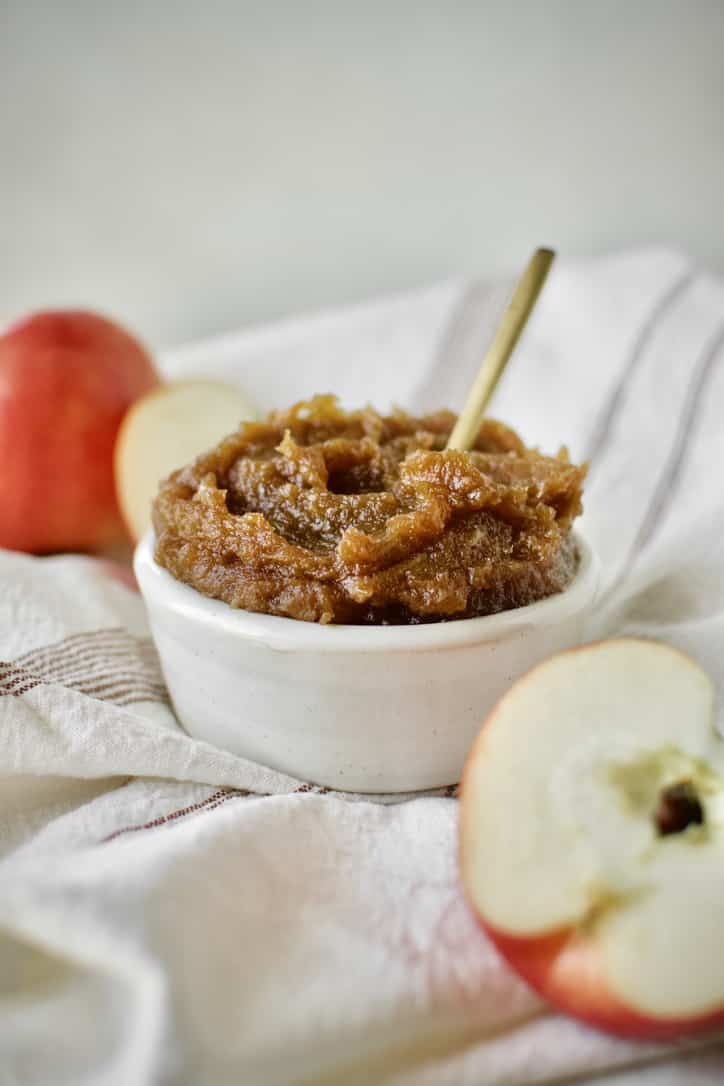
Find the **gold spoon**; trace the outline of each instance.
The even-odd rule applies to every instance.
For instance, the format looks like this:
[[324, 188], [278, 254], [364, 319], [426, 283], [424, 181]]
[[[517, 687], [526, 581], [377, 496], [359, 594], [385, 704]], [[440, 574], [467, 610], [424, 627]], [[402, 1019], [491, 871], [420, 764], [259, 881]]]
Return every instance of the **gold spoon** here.
[[537, 300], [556, 253], [549, 249], [541, 248], [535, 251], [517, 284], [477, 376], [471, 387], [464, 407], [450, 436], [446, 448], [465, 451], [471, 449], [478, 435], [484, 412]]

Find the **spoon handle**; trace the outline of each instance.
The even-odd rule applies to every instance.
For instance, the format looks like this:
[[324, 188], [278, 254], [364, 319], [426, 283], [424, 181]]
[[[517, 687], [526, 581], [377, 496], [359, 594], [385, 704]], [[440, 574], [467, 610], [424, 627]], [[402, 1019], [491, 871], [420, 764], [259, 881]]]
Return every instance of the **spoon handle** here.
[[484, 412], [519, 338], [534, 307], [555, 256], [554, 250], [541, 248], [535, 251], [517, 284], [480, 369], [470, 389], [463, 409], [447, 443], [447, 449], [468, 450], [473, 446], [477, 437]]

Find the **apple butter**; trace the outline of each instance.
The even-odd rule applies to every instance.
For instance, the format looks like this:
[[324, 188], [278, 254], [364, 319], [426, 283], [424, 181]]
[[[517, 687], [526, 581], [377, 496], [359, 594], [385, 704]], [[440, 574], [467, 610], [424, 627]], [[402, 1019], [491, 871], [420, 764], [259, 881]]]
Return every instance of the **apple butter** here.
[[284, 411], [273, 411], [263, 422], [249, 422], [161, 484], [153, 509], [157, 561], [178, 579], [233, 607], [312, 622], [347, 624], [412, 624], [481, 616], [521, 606], [562, 591], [575, 573], [578, 555], [569, 529], [580, 510], [585, 468], [571, 463], [564, 448], [553, 458], [525, 446], [515, 432], [498, 421], [485, 419], [472, 452], [444, 451], [456, 417], [446, 410], [420, 418], [398, 411], [384, 417], [370, 408], [346, 413], [332, 396], [318, 396]]

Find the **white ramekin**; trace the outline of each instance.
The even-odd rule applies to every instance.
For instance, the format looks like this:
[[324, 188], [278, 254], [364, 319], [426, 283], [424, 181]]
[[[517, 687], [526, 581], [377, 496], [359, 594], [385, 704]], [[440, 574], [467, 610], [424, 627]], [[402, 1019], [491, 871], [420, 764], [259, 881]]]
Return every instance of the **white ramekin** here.
[[548, 655], [579, 643], [597, 586], [598, 564], [588, 544], [577, 536], [581, 562], [575, 578], [564, 592], [520, 609], [484, 617], [418, 626], [373, 627], [320, 625], [233, 609], [177, 581], [154, 561], [151, 534], [136, 548], [135, 571], [146, 605], [165, 677], [179, 721], [193, 736], [306, 781], [354, 792], [385, 793], [435, 788], [458, 782], [467, 752], [487, 712], [512, 681]]

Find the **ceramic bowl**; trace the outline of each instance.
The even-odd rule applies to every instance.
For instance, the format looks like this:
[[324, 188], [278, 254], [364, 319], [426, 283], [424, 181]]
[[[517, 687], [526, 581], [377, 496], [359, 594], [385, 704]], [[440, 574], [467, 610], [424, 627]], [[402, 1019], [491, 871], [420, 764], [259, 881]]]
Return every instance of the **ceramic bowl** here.
[[562, 593], [522, 608], [489, 616], [419, 626], [375, 627], [320, 625], [233, 609], [176, 580], [154, 561], [151, 534], [137, 546], [134, 570], [148, 609], [150, 623], [173, 704], [182, 726], [193, 736], [303, 780], [338, 789], [369, 793], [386, 793], [436, 788], [458, 782], [468, 750], [489, 708], [515, 679], [550, 654], [580, 643], [597, 584], [597, 562], [588, 544], [577, 536], [581, 562], [574, 580]]

